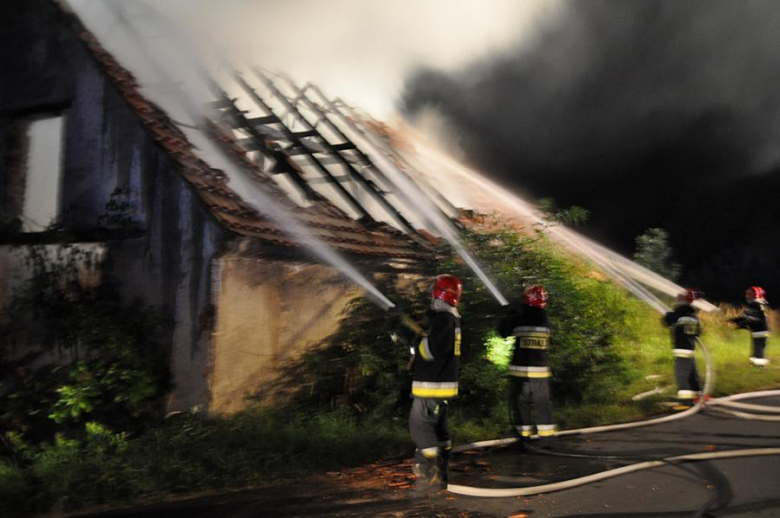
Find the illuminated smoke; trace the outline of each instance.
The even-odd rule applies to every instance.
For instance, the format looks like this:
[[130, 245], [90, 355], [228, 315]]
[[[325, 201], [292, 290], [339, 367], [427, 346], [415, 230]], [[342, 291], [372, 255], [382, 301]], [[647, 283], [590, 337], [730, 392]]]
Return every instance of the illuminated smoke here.
[[414, 181], [409, 178], [379, 149], [381, 145], [370, 131], [356, 131], [355, 123], [348, 120], [337, 112], [333, 113], [346, 125], [353, 128], [351, 138], [371, 159], [374, 163], [404, 195], [410, 203], [406, 207], [415, 211], [427, 225], [429, 229], [438, 233], [453, 247], [458, 254], [478, 277], [502, 306], [507, 306], [508, 302], [462, 242], [454, 225], [436, 205], [419, 187]]
[[[333, 266], [366, 291], [372, 300], [385, 309], [394, 308], [395, 304], [379, 291], [364, 275], [332, 248], [311, 233], [307, 226], [296, 219], [294, 212], [286, 208], [260, 187], [245, 170], [233, 163], [228, 154], [210, 139], [200, 127], [202, 119], [209, 115], [206, 104], [209, 99], [209, 87], [203, 81], [204, 70], [199, 70], [198, 58], [187, 54], [176, 34], [166, 34], [162, 43], [166, 51], [174, 54], [160, 54], [160, 33], [157, 39], [146, 37], [136, 29], [117, 3], [101, 13], [82, 11], [88, 23], [92, 19], [92, 27], [99, 38], [115, 42], [108, 48], [118, 53], [120, 61], [134, 64], [133, 71], [141, 84], [142, 92], [165, 110], [178, 123], [180, 128], [194, 146], [198, 155], [212, 166], [225, 172], [229, 179], [229, 186], [247, 203], [260, 213], [268, 217], [286, 233], [320, 259]], [[124, 36], [123, 44], [117, 44], [118, 31]], [[113, 31], [112, 37], [108, 37], [106, 30]]]
[[[176, 60], [169, 55], [161, 54], [159, 42], [151, 53], [147, 48], [145, 61], [138, 59], [138, 37], [121, 39], [117, 37], [116, 22], [109, 9], [101, 21], [95, 10], [86, 9], [88, 2], [77, 0], [82, 6], [81, 13], [91, 24], [101, 40], [124, 62], [128, 63], [141, 79], [144, 93], [166, 109], [178, 121], [196, 125], [200, 114], [193, 108], [208, 100], [208, 91], [197, 79], [198, 72], [185, 65], [193, 59]], [[272, 218], [298, 241], [311, 244], [312, 251], [323, 260], [335, 266], [364, 288], [386, 308], [393, 305], [346, 261], [323, 243], [313, 239], [307, 229], [271, 199], [226, 158], [206, 137], [196, 130], [184, 128], [185, 132], [197, 147], [206, 161], [226, 171], [231, 180], [231, 186], [247, 201], [261, 212]], [[410, 182], [377, 147], [370, 134], [363, 136], [358, 132], [350, 135], [358, 144], [362, 144], [372, 159], [413, 204], [427, 226], [449, 241], [490, 290], [501, 304], [506, 304], [506, 300], [462, 244], [452, 223], [438, 210], [414, 183]], [[670, 294], [679, 291], [679, 287], [651, 273], [638, 268], [628, 261], [560, 227], [554, 227], [549, 231], [559, 241], [587, 256], [648, 303], [657, 305], [652, 299], [653, 295], [638, 284], [637, 280]], [[481, 188], [467, 194], [465, 202], [456, 204], [466, 207], [479, 192], [491, 199], [504, 200], [513, 212], [538, 217], [532, 208], [500, 187], [462, 166], [453, 166], [459, 176], [468, 178]], [[149, 56], [155, 59], [164, 59], [165, 66], [152, 66], [150, 75]], [[172, 50], [170, 46], [162, 45], [164, 52], [181, 52], [181, 48]], [[148, 35], [145, 42], [142, 34], [142, 46], [148, 44], [154, 35]], [[176, 79], [161, 77], [161, 68]], [[439, 188], [444, 185], [440, 178], [433, 182]], [[519, 38], [527, 45], [535, 38]], [[219, 11], [224, 13], [231, 10], [226, 8]]]
[[[514, 214], [526, 221], [538, 224], [552, 239], [576, 254], [587, 258], [640, 299], [661, 313], [668, 311], [668, 307], [644, 286], [648, 286], [673, 297], [685, 291], [682, 287], [563, 226], [545, 224], [543, 217], [530, 203], [480, 174], [454, 160], [421, 135], [408, 130], [413, 136], [414, 152], [419, 158], [419, 171], [435, 171], [438, 183], [453, 198], [458, 198], [466, 207], [488, 213], [495, 211], [505, 214]], [[694, 303], [698, 308], [708, 311], [716, 311], [717, 307], [703, 300]]]
[[776, 237], [780, 211], [771, 194], [780, 186], [780, 100], [773, 85], [780, 83], [780, 3], [770, 0], [655, 0], [649, 1], [593, 0], [565, 2], [562, 12], [533, 43], [477, 60], [455, 72], [421, 67], [407, 79], [402, 105], [409, 116], [435, 110], [447, 119], [451, 133], [456, 135], [469, 164], [514, 190], [537, 198], [554, 197], [560, 206], [579, 205], [592, 210], [583, 232], [627, 254], [633, 251], [636, 236], [655, 226], [668, 231], [686, 280], [723, 300], [736, 300], [750, 283], [769, 284], [774, 291], [780, 291], [777, 273], [780, 244]]

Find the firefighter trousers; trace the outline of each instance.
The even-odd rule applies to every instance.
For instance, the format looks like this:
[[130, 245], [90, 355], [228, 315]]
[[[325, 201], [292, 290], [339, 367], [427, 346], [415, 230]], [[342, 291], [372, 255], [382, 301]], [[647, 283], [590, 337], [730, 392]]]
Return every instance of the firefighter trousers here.
[[752, 357], [758, 359], [764, 359], [765, 355], [765, 351], [767, 339], [764, 337], [753, 337], [752, 342], [753, 349], [753, 353]]
[[409, 426], [411, 437], [417, 448], [414, 459], [416, 463], [434, 462], [437, 457], [440, 461], [447, 458], [452, 446], [448, 424], [448, 401], [443, 399], [414, 397], [413, 403], [409, 419]]
[[540, 437], [549, 437], [554, 435], [555, 428], [550, 389], [550, 378], [534, 378], [510, 377], [509, 407], [511, 422], [520, 438], [529, 438], [533, 433], [533, 426], [534, 422], [533, 415], [535, 410], [536, 418], [537, 432]]
[[694, 358], [676, 357], [675, 360], [675, 377], [678, 388], [678, 399], [682, 402], [692, 402], [698, 395], [701, 390], [701, 385]]

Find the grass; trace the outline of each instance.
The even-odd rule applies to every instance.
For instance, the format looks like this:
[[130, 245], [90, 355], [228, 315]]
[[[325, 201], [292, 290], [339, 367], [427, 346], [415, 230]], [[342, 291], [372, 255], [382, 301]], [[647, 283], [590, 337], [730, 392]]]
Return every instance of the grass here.
[[[406, 352], [383, 338], [394, 323], [386, 313], [367, 303], [354, 305], [346, 321], [366, 324], [347, 326], [295, 365], [302, 375], [289, 378], [320, 381], [308, 404], [276, 409], [253, 409], [228, 417], [177, 415], [135, 437], [115, 433], [85, 417], [59, 429], [64, 434], [51, 443], [25, 444], [23, 436], [2, 434], [5, 456], [0, 457], [0, 515], [66, 511], [96, 504], [119, 504], [140, 499], [157, 499], [176, 494], [250, 486], [412, 453], [405, 411], [409, 401], [401, 396], [410, 376], [401, 368], [407, 361]], [[554, 336], [553, 364], [557, 422], [562, 429], [631, 421], [665, 410], [659, 403], [673, 399], [675, 392], [670, 337], [656, 314], [582, 260], [569, 258], [548, 241], [510, 231], [473, 236], [472, 244], [500, 285], [516, 287], [542, 281], [554, 295], [549, 307]], [[464, 356], [461, 366], [462, 398], [452, 404], [451, 428], [455, 444], [511, 436], [506, 397], [506, 365], [511, 348], [506, 340], [495, 338], [496, 308], [491, 295], [453, 255], [437, 267], [461, 276], [469, 293], [464, 299]], [[749, 365], [750, 334], [730, 328], [725, 321], [733, 309], [716, 315], [704, 315], [705, 342], [711, 348], [716, 368], [715, 396], [779, 386], [780, 382], [780, 342], [772, 337], [768, 347], [770, 366], [760, 370]], [[345, 373], [354, 381], [353, 406], [339, 410], [320, 410], [317, 405], [343, 394]], [[395, 300], [405, 300], [422, 315], [425, 304], [417, 292], [386, 291]], [[632, 402], [632, 396], [659, 387], [669, 387], [666, 394]], [[125, 397], [127, 392], [112, 385], [113, 394]], [[41, 392], [31, 391], [33, 402]]]
[[[672, 348], [668, 329], [660, 325], [660, 315], [649, 311], [638, 302], [632, 302], [627, 317], [627, 327], [635, 332], [622, 338], [613, 346], [625, 360], [627, 383], [622, 383], [619, 377], [606, 379], [607, 390], [595, 391], [600, 395], [607, 393], [611, 395], [610, 400], [594, 399], [560, 405], [555, 409], [556, 420], [561, 430], [634, 421], [669, 410], [661, 403], [675, 400], [674, 360], [671, 352]], [[737, 313], [733, 308], [723, 307], [721, 312], [710, 314], [700, 313], [704, 332], [702, 340], [712, 356], [715, 371], [713, 393], [716, 397], [732, 394], [780, 387], [780, 338], [770, 336], [766, 350], [770, 364], [762, 369], [749, 364], [751, 341], [749, 332], [729, 326], [726, 320]], [[488, 419], [453, 421], [454, 433], [457, 443], [511, 436], [512, 432], [507, 420], [506, 403], [501, 401]], [[702, 351], [697, 351], [697, 367], [704, 384], [706, 368]], [[634, 402], [632, 396], [659, 388], [668, 388], [661, 394], [649, 396]], [[495, 354], [501, 343], [489, 340], [488, 354]]]
[[[255, 485], [387, 458], [409, 456], [413, 449], [404, 415], [382, 421], [361, 419], [345, 411], [320, 413], [302, 408], [293, 411], [251, 409], [230, 417], [210, 418], [193, 415], [179, 415], [133, 439], [95, 427], [83, 442], [61, 440], [40, 450], [29, 452], [24, 462], [0, 461], [0, 516], [5, 512], [32, 513], [65, 511], [97, 504], [118, 504], [144, 498], [162, 498], [168, 495]], [[664, 410], [660, 402], [674, 399], [673, 359], [668, 331], [660, 325], [658, 315], [631, 301], [624, 317], [631, 332], [617, 338], [613, 346], [623, 360], [624, 372], [600, 379], [596, 390], [585, 392], [584, 400], [559, 405], [555, 412], [560, 428], [566, 429], [637, 420]], [[762, 370], [749, 365], [750, 339], [748, 332], [735, 330], [726, 325], [729, 309], [722, 314], [702, 316], [705, 333], [703, 339], [712, 352], [716, 369], [715, 396], [780, 386], [780, 340], [771, 337], [767, 348], [770, 365]], [[506, 403], [499, 392], [494, 406], [478, 418], [460, 401], [453, 404], [451, 426], [455, 444], [511, 436]], [[631, 396], [659, 387], [669, 386], [667, 393], [634, 402]], [[494, 344], [489, 354], [501, 354], [499, 344]]]
[[[612, 402], [585, 402], [579, 405], [561, 408], [556, 414], [563, 428], [569, 428], [630, 421], [665, 410], [659, 403], [674, 400], [676, 388], [674, 377], [674, 360], [671, 353], [671, 343], [668, 331], [660, 324], [658, 315], [641, 310], [629, 317], [630, 327], [636, 330], [639, 339], [627, 339], [616, 343], [615, 347], [628, 366], [629, 382], [623, 387], [613, 387], [614, 398]], [[736, 312], [725, 306], [720, 313], [700, 314], [704, 331], [702, 339], [712, 357], [715, 372], [712, 392], [715, 397], [732, 394], [780, 387], [780, 338], [770, 336], [766, 350], [770, 364], [763, 368], [754, 367], [749, 362], [751, 351], [751, 340], [749, 332], [728, 325], [727, 319]], [[705, 380], [706, 365], [703, 354], [699, 349], [696, 356], [698, 369], [703, 384]], [[658, 388], [666, 388], [665, 392], [647, 397], [637, 402], [631, 401], [633, 396]]]
[[359, 423], [354, 417], [338, 412], [309, 417], [282, 415], [277, 411], [251, 410], [226, 418], [208, 418], [183, 414], [131, 441], [110, 434], [89, 438], [79, 445], [72, 441], [62, 441], [37, 453], [25, 471], [0, 461], [0, 512], [31, 513], [46, 511], [60, 512], [97, 504], [113, 503], [201, 490], [249, 486], [302, 475], [308, 473], [364, 463], [383, 457], [401, 456], [410, 452], [406, 422], [400, 419], [384, 423]]

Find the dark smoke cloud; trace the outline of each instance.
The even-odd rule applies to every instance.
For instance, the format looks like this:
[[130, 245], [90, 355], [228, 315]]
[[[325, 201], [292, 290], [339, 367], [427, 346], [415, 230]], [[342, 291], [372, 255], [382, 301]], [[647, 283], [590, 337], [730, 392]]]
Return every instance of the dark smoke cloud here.
[[669, 229], [689, 282], [713, 284], [705, 287], [726, 300], [742, 293], [744, 283], [775, 284], [780, 265], [778, 192], [780, 153], [780, 3], [770, 0], [593, 0], [567, 3], [566, 13], [539, 38], [534, 49], [520, 49], [482, 60], [452, 75], [429, 69], [418, 70], [407, 79], [402, 103], [405, 114], [413, 116], [424, 109], [437, 109], [462, 136], [461, 144], [470, 160], [491, 175], [539, 196], [552, 196], [561, 204], [577, 204], [589, 208], [594, 215], [585, 231], [624, 252], [632, 252], [635, 237], [651, 225]]

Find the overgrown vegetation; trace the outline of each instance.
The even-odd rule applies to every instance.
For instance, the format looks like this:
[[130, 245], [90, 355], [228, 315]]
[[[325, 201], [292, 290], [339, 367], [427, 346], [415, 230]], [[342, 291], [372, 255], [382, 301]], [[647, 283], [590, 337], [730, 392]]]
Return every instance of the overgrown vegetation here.
[[673, 281], [679, 278], [681, 271], [681, 266], [673, 260], [673, 251], [669, 239], [669, 235], [664, 229], [658, 228], [650, 228], [636, 238], [636, 251], [634, 255], [634, 261], [643, 266]]
[[[3, 440], [0, 452], [0, 475], [9, 484], [0, 484], [0, 492], [22, 484], [28, 491], [11, 491], [2, 502], [13, 501], [37, 487], [55, 495], [72, 490], [71, 485], [61, 481], [70, 474], [69, 463], [60, 463], [79, 452], [93, 449], [106, 459], [122, 448], [130, 434], [140, 432], [160, 417], [162, 397], [167, 391], [168, 370], [166, 354], [158, 339], [159, 320], [152, 311], [136, 306], [122, 307], [108, 285], [99, 285], [94, 257], [88, 251], [67, 247], [28, 247], [26, 259], [31, 276], [18, 282], [14, 298], [0, 316], [0, 369], [3, 375], [0, 387], [0, 432]], [[29, 497], [33, 508], [38, 508], [35, 498]]]
[[[35, 335], [47, 352], [63, 351], [70, 360], [64, 366], [47, 365], [29, 373], [20, 362], [4, 360], [2, 433], [4, 450], [0, 463], [0, 510], [35, 511], [71, 509], [93, 504], [197, 490], [258, 484], [277, 478], [412, 453], [406, 422], [409, 404], [408, 348], [394, 344], [388, 335], [398, 328], [401, 311], [422, 324], [429, 304], [430, 277], [385, 276], [378, 287], [402, 309], [388, 313], [364, 299], [357, 299], [345, 310], [343, 327], [325, 342], [288, 365], [274, 395], [285, 394], [287, 403], [271, 409], [256, 407], [222, 419], [184, 413], [162, 421], [157, 406], [166, 384], [160, 366], [166, 363], [153, 339], [161, 325], [145, 308], [120, 308], [109, 292], [71, 282], [79, 276], [37, 268], [43, 277], [29, 281], [4, 323], [19, 341], [31, 318], [56, 332]], [[468, 244], [504, 293], [515, 305], [525, 285], [543, 282], [552, 294], [548, 309], [554, 330], [552, 358], [557, 421], [564, 428], [629, 420], [661, 410], [657, 403], [673, 395], [673, 363], [667, 331], [660, 325], [658, 316], [587, 264], [563, 255], [538, 232], [493, 222], [497, 230], [465, 232]], [[452, 273], [464, 280], [461, 396], [453, 406], [452, 426], [456, 443], [511, 435], [506, 408], [506, 368], [512, 343], [496, 336], [494, 329], [504, 310], [452, 251], [444, 247], [430, 273]], [[775, 386], [780, 378], [774, 338], [769, 344], [770, 367], [759, 371], [748, 366], [749, 336], [726, 326], [726, 315], [704, 316], [705, 340], [714, 354], [718, 373], [717, 394]], [[632, 395], [667, 386], [667, 392], [633, 403]], [[3, 344], [4, 359], [12, 342]]]
[[[525, 235], [510, 229], [498, 231], [465, 233], [470, 247], [482, 260], [496, 283], [518, 299], [524, 287], [532, 283], [543, 282], [553, 295], [549, 306], [556, 344], [552, 359], [557, 373], [556, 394], [559, 404], [610, 400], [613, 386], [624, 384], [631, 371], [611, 346], [633, 335], [623, 324], [628, 314], [639, 309], [632, 306], [619, 288], [583, 264], [566, 260], [535, 232]], [[346, 325], [318, 349], [306, 353], [281, 380], [295, 380], [288, 389], [295, 390], [296, 404], [318, 410], [347, 406], [366, 419], [380, 420], [406, 415], [408, 403], [409, 374], [407, 370], [409, 351], [388, 339], [389, 332], [399, 326], [397, 313], [384, 311], [365, 299], [353, 301], [345, 319]], [[497, 361], [495, 347], [489, 353], [485, 344], [496, 343], [495, 327], [504, 310], [472, 272], [447, 249], [442, 249], [435, 273], [453, 273], [464, 281], [464, 293], [460, 308], [463, 330], [460, 411], [464, 419], [478, 419], [495, 416], [504, 405], [506, 362]], [[387, 279], [379, 288], [417, 321], [423, 323], [429, 300], [429, 278], [400, 287], [391, 279]]]

